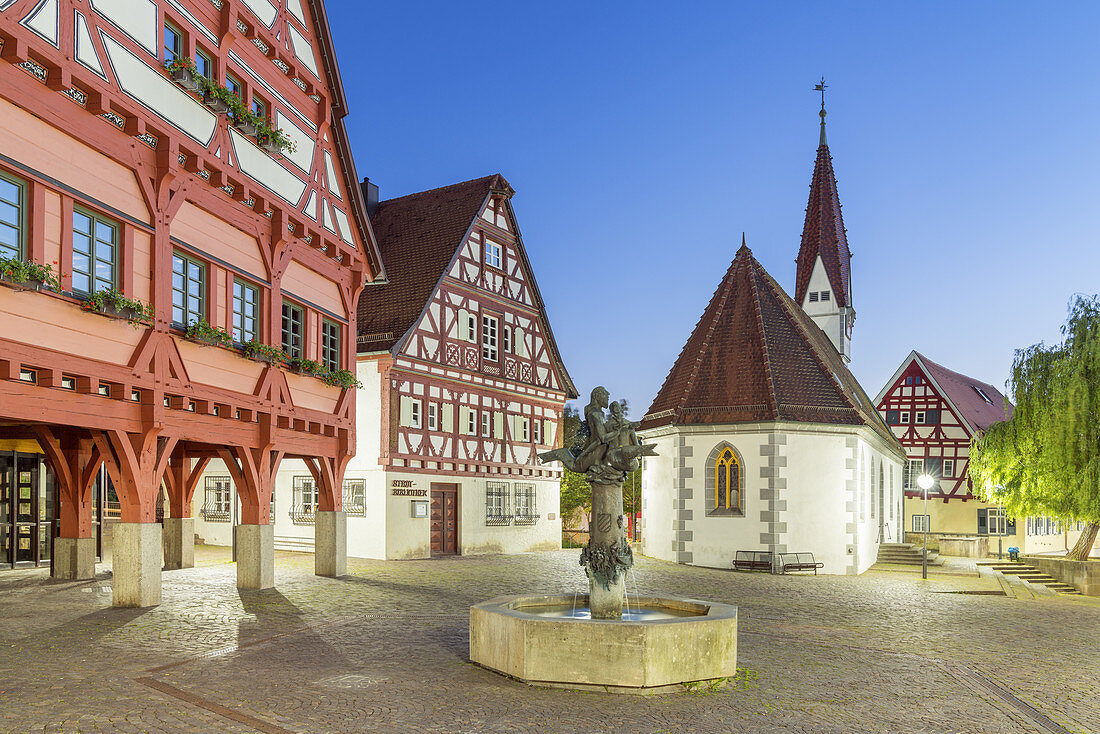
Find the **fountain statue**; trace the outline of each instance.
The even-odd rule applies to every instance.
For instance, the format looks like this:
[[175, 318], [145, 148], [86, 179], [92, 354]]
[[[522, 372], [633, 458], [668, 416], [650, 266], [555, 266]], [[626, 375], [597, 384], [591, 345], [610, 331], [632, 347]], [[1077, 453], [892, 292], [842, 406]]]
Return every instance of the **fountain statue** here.
[[592, 490], [592, 508], [589, 541], [581, 554], [580, 561], [589, 579], [591, 616], [595, 619], [621, 619], [625, 593], [626, 572], [633, 566], [632, 548], [626, 538], [623, 508], [622, 485], [628, 473], [639, 469], [641, 456], [655, 456], [655, 444], [642, 444], [635, 433], [638, 424], [625, 419], [620, 402], [608, 403], [609, 393], [605, 387], [599, 386], [592, 390], [590, 401], [584, 410], [585, 421], [579, 434], [587, 439], [575, 456], [570, 447], [562, 447], [540, 454], [539, 459], [544, 463], [560, 461], [567, 470], [584, 474]]
[[736, 674], [737, 608], [729, 604], [656, 596], [634, 596], [624, 615], [626, 576], [635, 561], [625, 534], [622, 488], [627, 473], [639, 468], [641, 456], [656, 456], [656, 444], [643, 444], [636, 434], [637, 424], [624, 419], [621, 402], [608, 403], [609, 393], [603, 386], [593, 389], [578, 436], [582, 439], [578, 446], [558, 448], [538, 455], [543, 463], [558, 461], [568, 470], [584, 474], [592, 489], [592, 517], [590, 538], [579, 559], [589, 579], [589, 594], [517, 595], [502, 596], [473, 605], [470, 616], [470, 660], [482, 666], [534, 685], [617, 692], [652, 693], [683, 689], [684, 684], [705, 681], [719, 686]]

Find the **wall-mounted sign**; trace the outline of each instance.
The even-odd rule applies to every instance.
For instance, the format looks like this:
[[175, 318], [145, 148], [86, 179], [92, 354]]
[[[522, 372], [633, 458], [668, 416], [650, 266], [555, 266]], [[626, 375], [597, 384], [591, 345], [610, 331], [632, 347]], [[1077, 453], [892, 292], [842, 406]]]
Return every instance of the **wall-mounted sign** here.
[[427, 497], [428, 493], [426, 489], [419, 489], [415, 487], [412, 480], [393, 480], [391, 484], [391, 494], [394, 496], [404, 496]]
[[427, 500], [414, 500], [411, 502], [412, 508], [412, 518], [427, 518], [429, 509]]

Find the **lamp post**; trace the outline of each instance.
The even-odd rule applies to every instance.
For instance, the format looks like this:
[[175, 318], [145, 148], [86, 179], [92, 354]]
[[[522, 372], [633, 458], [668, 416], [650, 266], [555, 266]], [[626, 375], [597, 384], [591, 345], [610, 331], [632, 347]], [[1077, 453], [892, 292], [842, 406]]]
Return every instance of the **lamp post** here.
[[934, 479], [930, 474], [924, 473], [917, 478], [917, 484], [922, 489], [924, 498], [924, 523], [922, 565], [922, 579], [927, 579], [927, 539], [928, 527], [930, 523], [930, 517], [927, 510], [928, 490], [934, 485]]

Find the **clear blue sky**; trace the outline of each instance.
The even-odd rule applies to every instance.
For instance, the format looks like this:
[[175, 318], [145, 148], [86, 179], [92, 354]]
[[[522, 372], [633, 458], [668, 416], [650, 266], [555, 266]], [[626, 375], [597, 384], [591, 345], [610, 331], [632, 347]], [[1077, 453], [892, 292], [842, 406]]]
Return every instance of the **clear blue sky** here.
[[383, 200], [500, 171], [517, 190], [513, 203], [560, 348], [583, 397], [598, 382], [629, 401], [635, 420], [647, 409], [746, 233], [749, 247], [790, 293], [818, 134], [818, 95], [810, 90], [820, 75], [827, 78], [828, 133], [853, 259], [854, 306], [853, 372], [873, 397], [912, 348], [958, 371], [1001, 385], [1007, 376], [1014, 348], [1057, 339], [1071, 294], [1100, 292], [1100, 83], [1100, 7], [1096, 3], [666, 2], [329, 2], [328, 8], [352, 113], [347, 119], [359, 172], [380, 184]]

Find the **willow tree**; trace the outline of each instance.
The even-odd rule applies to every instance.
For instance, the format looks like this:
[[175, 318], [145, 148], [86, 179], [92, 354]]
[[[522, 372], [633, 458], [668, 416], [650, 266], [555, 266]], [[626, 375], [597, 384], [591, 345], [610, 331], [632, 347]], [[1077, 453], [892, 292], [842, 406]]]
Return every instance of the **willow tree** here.
[[1077, 297], [1070, 306], [1069, 318], [1062, 328], [1063, 343], [1049, 348], [1041, 343], [1016, 352], [1008, 387], [1015, 409], [1010, 419], [993, 424], [984, 435], [973, 438], [969, 476], [987, 500], [993, 495], [1016, 517], [1043, 515], [1067, 521], [1085, 521], [1087, 527], [1068, 557], [1080, 560], [1087, 559], [1100, 527], [1100, 299]]

